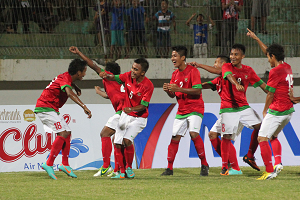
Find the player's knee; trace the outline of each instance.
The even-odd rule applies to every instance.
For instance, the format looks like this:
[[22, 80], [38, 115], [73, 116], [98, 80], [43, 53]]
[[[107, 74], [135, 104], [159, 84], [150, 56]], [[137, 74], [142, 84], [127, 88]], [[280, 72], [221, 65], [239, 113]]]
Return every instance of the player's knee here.
[[57, 134], [57, 135], [62, 137], [67, 138], [71, 133], [71, 131], [63, 131], [58, 133]]
[[218, 134], [218, 133], [210, 131], [208, 134], [210, 140], [217, 138]]
[[132, 141], [128, 139], [124, 138], [123, 141], [125, 146], [128, 147], [126, 146], [131, 146], [132, 145]]
[[223, 137], [224, 139], [228, 139], [231, 140], [231, 138], [232, 134], [224, 134]]
[[100, 137], [102, 138], [103, 137], [111, 137], [115, 132], [116, 131], [110, 128], [105, 126], [100, 133]]
[[261, 142], [268, 141], [268, 138], [266, 137], [258, 136], [257, 141], [258, 139], [259, 144]]

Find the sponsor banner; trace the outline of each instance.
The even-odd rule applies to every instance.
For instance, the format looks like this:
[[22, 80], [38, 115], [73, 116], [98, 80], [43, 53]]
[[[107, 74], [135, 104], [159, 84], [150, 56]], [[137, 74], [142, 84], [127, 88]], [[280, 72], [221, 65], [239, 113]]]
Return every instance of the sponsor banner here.
[[[4, 105], [0, 107], [0, 172], [21, 171], [37, 171], [41, 170], [41, 164], [45, 162], [50, 152], [51, 146], [56, 136], [49, 131], [45, 132], [42, 124], [38, 117], [33, 113], [35, 105]], [[87, 104], [88, 108], [92, 111], [92, 118], [88, 119], [81, 108], [73, 104], [67, 104], [60, 111], [69, 125], [72, 131], [72, 135], [71, 148], [69, 158], [70, 165], [73, 169], [82, 170], [89, 170], [99, 168], [103, 164], [101, 148], [100, 132], [105, 125], [108, 119], [115, 113], [113, 107], [108, 104]], [[137, 136], [134, 142], [135, 143], [136, 157], [133, 168], [166, 168], [167, 164], [167, 150], [171, 139], [173, 123], [177, 109], [177, 104], [150, 104], [149, 109], [149, 114], [147, 127]], [[295, 121], [299, 118], [297, 110], [300, 110], [299, 106], [295, 104], [295, 112], [290, 122], [279, 135], [279, 139], [282, 145], [282, 159], [283, 165], [299, 165], [300, 161], [300, 147], [299, 136], [300, 124]], [[205, 104], [205, 112], [200, 133], [204, 142], [207, 160], [210, 166], [214, 167], [221, 166], [221, 159], [214, 150], [208, 138], [208, 132], [219, 116], [219, 108], [220, 104], [214, 103]], [[174, 164], [175, 168], [186, 167], [200, 167], [200, 161], [190, 137], [188, 133], [181, 140]], [[236, 148], [240, 166], [248, 166], [242, 161], [242, 157], [247, 153], [252, 130], [244, 128], [241, 135], [238, 136], [234, 144]], [[250, 106], [256, 110], [261, 117], [264, 104], [250, 104]], [[263, 162], [260, 155], [259, 146], [255, 155], [258, 165], [263, 166]], [[57, 166], [61, 163], [61, 153], [55, 160], [54, 170], [57, 170]], [[112, 151], [111, 158], [111, 163], [114, 168], [114, 156]]]

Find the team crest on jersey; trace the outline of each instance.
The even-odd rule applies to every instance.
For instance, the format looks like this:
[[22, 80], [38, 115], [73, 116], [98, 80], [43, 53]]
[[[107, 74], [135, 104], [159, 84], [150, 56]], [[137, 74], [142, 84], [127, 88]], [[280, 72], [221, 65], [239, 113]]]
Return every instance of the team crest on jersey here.
[[185, 79], [185, 82], [189, 81], [188, 80], [187, 76]]
[[248, 75], [245, 75], [245, 79], [249, 78], [248, 77]]
[[141, 93], [139, 92], [136, 94], [139, 96], [141, 96]]

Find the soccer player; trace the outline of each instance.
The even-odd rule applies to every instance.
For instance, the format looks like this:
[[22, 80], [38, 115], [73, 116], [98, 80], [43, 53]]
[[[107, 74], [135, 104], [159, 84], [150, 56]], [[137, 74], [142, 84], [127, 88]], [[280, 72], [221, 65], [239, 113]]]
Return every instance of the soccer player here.
[[[62, 149], [62, 164], [60, 164], [58, 168], [64, 172], [69, 176], [77, 178], [73, 171], [68, 162], [68, 158], [70, 150], [71, 130], [60, 113], [59, 114], [59, 109], [63, 106], [69, 97], [82, 108], [89, 118], [91, 118], [91, 111], [87, 107], [78, 97], [81, 93], [80, 89], [76, 86], [73, 82], [77, 80], [82, 80], [86, 73], [87, 67], [86, 68], [87, 63], [79, 59], [76, 59], [71, 62], [69, 66], [68, 71], [55, 77], [52, 81], [43, 91], [41, 95], [38, 99], [36, 104], [35, 111], [34, 111], [40, 119], [42, 121], [43, 125], [51, 129], [57, 136], [53, 142], [49, 158], [48, 157], [47, 162], [42, 164], [43, 169], [45, 170], [51, 178], [57, 180], [53, 168], [53, 164], [55, 159]], [[76, 91], [77, 95], [72, 91], [73, 87]]]
[[187, 48], [183, 46], [176, 46], [172, 48], [172, 55], [171, 60], [177, 69], [173, 72], [172, 77], [170, 83], [164, 83], [163, 90], [172, 98], [176, 97], [178, 104], [179, 104], [177, 113], [174, 122], [173, 127], [173, 131], [171, 141], [168, 147], [168, 168], [160, 175], [173, 175], [173, 164], [178, 150], [180, 139], [185, 135], [188, 129], [192, 140], [193, 141], [198, 155], [201, 161], [201, 169], [200, 176], [207, 176], [209, 172], [209, 166], [206, 160], [205, 153], [204, 144], [199, 134], [203, 116], [204, 114], [204, 102], [203, 102], [201, 89], [202, 89], [200, 74], [199, 70], [192, 66], [186, 64]]
[[[249, 105], [246, 98], [246, 93], [249, 83], [255, 87], [260, 86], [263, 91], [266, 92], [265, 88], [266, 84], [260, 79], [252, 68], [241, 63], [243, 58], [245, 57], [245, 46], [241, 44], [234, 44], [231, 50], [230, 57], [232, 63], [227, 63], [222, 66], [222, 76], [225, 81], [222, 81], [221, 88], [222, 88], [221, 103], [220, 115], [221, 121], [221, 133], [222, 139], [221, 144], [222, 168], [221, 175], [228, 175], [228, 162], [229, 154], [231, 143], [232, 136], [237, 130], [240, 123], [249, 128], [259, 130], [261, 124], [261, 120], [257, 114]], [[233, 174], [242, 174], [241, 170], [238, 171], [231, 168], [230, 173]]]
[[116, 130], [114, 142], [116, 146], [116, 159], [118, 164], [120, 168], [121, 173], [111, 178], [120, 179], [125, 179], [125, 167], [123, 161], [123, 156], [121, 152], [121, 146], [123, 142], [126, 145], [124, 150], [126, 163], [126, 173], [128, 178], [134, 178], [135, 175], [132, 169], [132, 164], [134, 156], [134, 149], [133, 142], [135, 137], [146, 127], [148, 114], [148, 109], [149, 103], [153, 93], [154, 87], [152, 83], [145, 75], [149, 67], [149, 64], [147, 60], [143, 58], [135, 59], [130, 71], [123, 74], [118, 75], [114, 75], [103, 72], [100, 73], [100, 77], [112, 81], [116, 81], [120, 83], [124, 83], [125, 87], [125, 101], [119, 122]]
[[[106, 92], [102, 91], [100, 87], [95, 86], [96, 93], [103, 97], [103, 98], [110, 99], [114, 108], [116, 112], [112, 117], [110, 117], [100, 134], [102, 147], [103, 164], [99, 170], [94, 176], [97, 177], [97, 176], [110, 175], [113, 171], [113, 170], [110, 164], [110, 159], [112, 148], [111, 136], [115, 134], [115, 131], [119, 121], [123, 106], [125, 97], [124, 89], [123, 85], [115, 81], [110, 81], [103, 78], [103, 85]], [[116, 63], [107, 63], [105, 69], [106, 70], [101, 69], [97, 64], [87, 57], [81, 52], [80, 52], [78, 48], [72, 45], [69, 49], [72, 53], [76, 54], [82, 58], [83, 60], [87, 62], [88, 66], [92, 69], [98, 74], [103, 71], [109, 74], [118, 75], [120, 74], [120, 66]], [[118, 170], [116, 169], [119, 167], [115, 167], [115, 174]]]
[[[246, 155], [243, 157], [243, 161], [250, 165], [254, 170], [260, 171], [260, 169], [257, 165], [255, 161], [254, 154], [255, 153], [258, 146], [258, 141], [257, 139], [259, 130], [254, 129], [251, 135], [251, 138], [248, 151]], [[215, 74], [221, 75], [222, 74], [222, 68], [223, 64], [228, 63], [230, 63], [230, 58], [224, 55], [219, 55], [215, 61], [214, 66], [210, 66], [194, 62], [188, 63], [195, 67], [204, 69], [209, 72]], [[221, 119], [218, 119], [211, 130], [210, 129], [209, 136], [210, 140], [216, 152], [221, 156], [221, 141], [218, 137], [221, 133], [221, 123], [220, 125]], [[220, 97], [222, 92], [221, 87], [221, 83], [223, 80], [222, 76], [218, 77], [212, 81], [208, 82], [202, 84], [204, 90], [205, 89], [211, 89], [215, 90], [219, 93]], [[239, 135], [242, 130], [244, 126], [240, 123], [239, 124], [237, 131], [232, 138], [234, 140]], [[233, 169], [237, 169], [237, 167], [234, 167], [234, 163], [233, 165]], [[264, 88], [265, 84], [261, 86]], [[235, 153], [235, 148], [234, 151]], [[233, 159], [228, 159], [231, 160]], [[236, 161], [231, 161], [234, 162]], [[231, 174], [230, 172], [229, 175]]]
[[[266, 172], [259, 178], [256, 180], [269, 180], [275, 178], [280, 173], [283, 168], [281, 161], [281, 144], [277, 138], [278, 135], [285, 126], [290, 120], [294, 111], [293, 104], [289, 96], [289, 91], [293, 86], [293, 76], [291, 66], [284, 62], [284, 50], [282, 46], [277, 44], [273, 44], [268, 47], [249, 29], [247, 35], [256, 40], [262, 50], [267, 56], [269, 62], [272, 69], [270, 70], [269, 77], [266, 88], [268, 91], [264, 108], [263, 113], [264, 118], [259, 132], [258, 139], [259, 145], [261, 149], [261, 155], [266, 167]], [[275, 161], [274, 169], [272, 162], [272, 152], [268, 142], [270, 141], [272, 148]]]

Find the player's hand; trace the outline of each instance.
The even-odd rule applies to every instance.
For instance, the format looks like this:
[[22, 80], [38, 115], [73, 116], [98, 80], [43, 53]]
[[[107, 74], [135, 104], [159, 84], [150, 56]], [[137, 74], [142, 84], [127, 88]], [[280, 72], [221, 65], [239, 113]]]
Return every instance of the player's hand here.
[[196, 62], [191, 62], [186, 64], [189, 65], [193, 66], [197, 68], [201, 68], [201, 66]]
[[87, 114], [89, 119], [92, 117], [91, 111], [84, 105], [83, 109], [84, 109], [85, 114]]
[[75, 54], [78, 54], [80, 52], [77, 47], [73, 46], [72, 45], [69, 49], [69, 51]]
[[104, 79], [107, 77], [107, 73], [104, 71], [102, 72], [101, 73], [100, 71], [99, 76]]
[[239, 84], [237, 84], [236, 87], [237, 90], [240, 91], [244, 92], [245, 90], [243, 86]]
[[178, 85], [174, 84], [169, 84], [168, 86], [168, 90], [172, 92], [179, 92], [180, 88], [179, 89]]
[[169, 83], [164, 83], [163, 85], [163, 89], [166, 93], [167, 92], [169, 91], [168, 87]]
[[127, 114], [128, 114], [133, 111], [131, 107], [126, 107], [122, 110]]
[[248, 33], [247, 31], [247, 36], [248, 36], [254, 39], [255, 40], [259, 39], [258, 38], [255, 33], [248, 28], [247, 29]]

